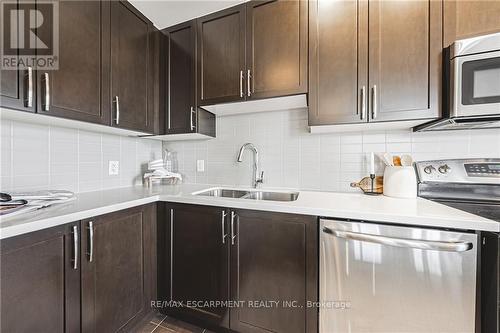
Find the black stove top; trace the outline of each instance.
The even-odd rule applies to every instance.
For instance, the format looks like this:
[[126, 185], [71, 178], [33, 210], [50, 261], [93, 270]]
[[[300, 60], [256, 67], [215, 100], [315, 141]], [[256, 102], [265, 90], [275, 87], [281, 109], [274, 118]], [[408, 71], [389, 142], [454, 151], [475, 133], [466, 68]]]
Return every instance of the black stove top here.
[[455, 208], [483, 217], [496, 221], [500, 222], [500, 204], [477, 203], [465, 202], [434, 200], [442, 204]]

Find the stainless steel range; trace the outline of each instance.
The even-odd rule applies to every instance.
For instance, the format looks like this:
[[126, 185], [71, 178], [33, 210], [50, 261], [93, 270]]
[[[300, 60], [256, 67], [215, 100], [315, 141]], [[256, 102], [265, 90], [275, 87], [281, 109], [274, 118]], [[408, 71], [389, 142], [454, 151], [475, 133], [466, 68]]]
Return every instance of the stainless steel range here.
[[[500, 222], [500, 159], [457, 159], [453, 160], [442, 160], [418, 162], [416, 166], [419, 180], [418, 190], [419, 196], [477, 215]], [[478, 286], [481, 291], [478, 301], [480, 312], [481, 332], [500, 332], [500, 278], [499, 274], [500, 260], [500, 239], [498, 233], [481, 232], [479, 236], [481, 246], [478, 250], [479, 258], [479, 271], [480, 277]]]

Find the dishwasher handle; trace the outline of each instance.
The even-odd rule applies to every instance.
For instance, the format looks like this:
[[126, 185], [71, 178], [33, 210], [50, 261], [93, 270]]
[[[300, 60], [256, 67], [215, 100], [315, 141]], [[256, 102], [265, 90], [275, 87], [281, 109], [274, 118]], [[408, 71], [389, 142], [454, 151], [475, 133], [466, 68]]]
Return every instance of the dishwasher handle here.
[[464, 252], [472, 249], [474, 245], [470, 242], [445, 242], [439, 241], [419, 240], [403, 238], [395, 238], [391, 237], [368, 234], [345, 231], [337, 230], [326, 227], [324, 227], [323, 232], [330, 234], [336, 237], [352, 240], [362, 241], [397, 247], [406, 247], [427, 250], [457, 252]]

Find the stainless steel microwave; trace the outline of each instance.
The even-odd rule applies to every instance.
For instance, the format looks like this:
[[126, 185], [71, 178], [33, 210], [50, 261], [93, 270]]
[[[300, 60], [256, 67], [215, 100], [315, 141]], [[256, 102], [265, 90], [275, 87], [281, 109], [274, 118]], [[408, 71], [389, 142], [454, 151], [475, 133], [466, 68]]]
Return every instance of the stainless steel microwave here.
[[415, 130], [438, 130], [480, 128], [493, 128], [500, 127], [500, 33], [496, 33], [457, 41], [445, 50], [443, 93], [444, 102], [442, 119], [427, 124], [421, 125]]

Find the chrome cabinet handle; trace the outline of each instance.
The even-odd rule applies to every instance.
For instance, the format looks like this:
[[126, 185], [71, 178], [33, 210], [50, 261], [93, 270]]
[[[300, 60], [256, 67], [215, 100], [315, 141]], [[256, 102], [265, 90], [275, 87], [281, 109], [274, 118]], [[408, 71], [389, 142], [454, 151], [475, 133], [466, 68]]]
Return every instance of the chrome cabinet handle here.
[[167, 116], [168, 118], [167, 125], [167, 129], [171, 129], [171, 115], [170, 108], [168, 108]]
[[240, 70], [240, 98], [243, 98], [244, 97], [243, 86], [244, 75], [242, 70]]
[[195, 129], [195, 125], [193, 119], [193, 113], [196, 117], [196, 112], [192, 106], [190, 109], [190, 125], [191, 131], [194, 131]]
[[42, 107], [43, 111], [49, 111], [50, 107], [50, 92], [49, 75], [48, 73], [44, 73], [43, 76], [43, 80], [45, 84], [45, 92], [44, 101]]
[[73, 269], [76, 270], [78, 269], [78, 228], [77, 226], [73, 226], [72, 228], [73, 240], [73, 261], [72, 259], [73, 265]]
[[172, 207], [170, 210], [170, 300], [173, 300], [173, 264], [174, 244], [174, 210]]
[[372, 104], [373, 102], [372, 109], [372, 119], [376, 119], [377, 115], [378, 108], [377, 101], [377, 87], [375, 84], [372, 89], [373, 96], [372, 97]]
[[361, 91], [361, 119], [364, 120], [366, 116], [366, 87], [364, 86], [362, 86]]
[[417, 240], [402, 238], [397, 238], [382, 236], [337, 230], [324, 227], [323, 232], [334, 235], [335, 237], [353, 240], [362, 241], [397, 247], [406, 247], [427, 250], [455, 252], [463, 252], [472, 249], [473, 245], [471, 242], [445, 242], [437, 241]]
[[87, 252], [87, 253], [89, 257], [89, 262], [92, 262], [93, 260], [94, 241], [94, 232], [93, 223], [91, 220], [89, 223], [88, 221], [88, 225], [87, 229], [89, 230], [89, 252]]
[[32, 67], [28, 67], [27, 70], [27, 89], [25, 101], [25, 107], [32, 107], [33, 105], [33, 69]]
[[250, 97], [251, 95], [251, 70], [249, 70], [251, 69], [247, 70], [247, 96]]
[[224, 210], [223, 209], [221, 217], [222, 235], [222, 244], [225, 244], [225, 239], [227, 236], [227, 235], [225, 231], [225, 219], [227, 215], [226, 211]]
[[231, 211], [231, 245], [234, 245], [235, 243], [235, 239], [236, 237], [234, 223], [236, 215], [234, 211]]
[[114, 101], [116, 105], [116, 116], [115, 121], [118, 126], [120, 119], [120, 112], [119, 97], [117, 96], [115, 96], [115, 100]]

